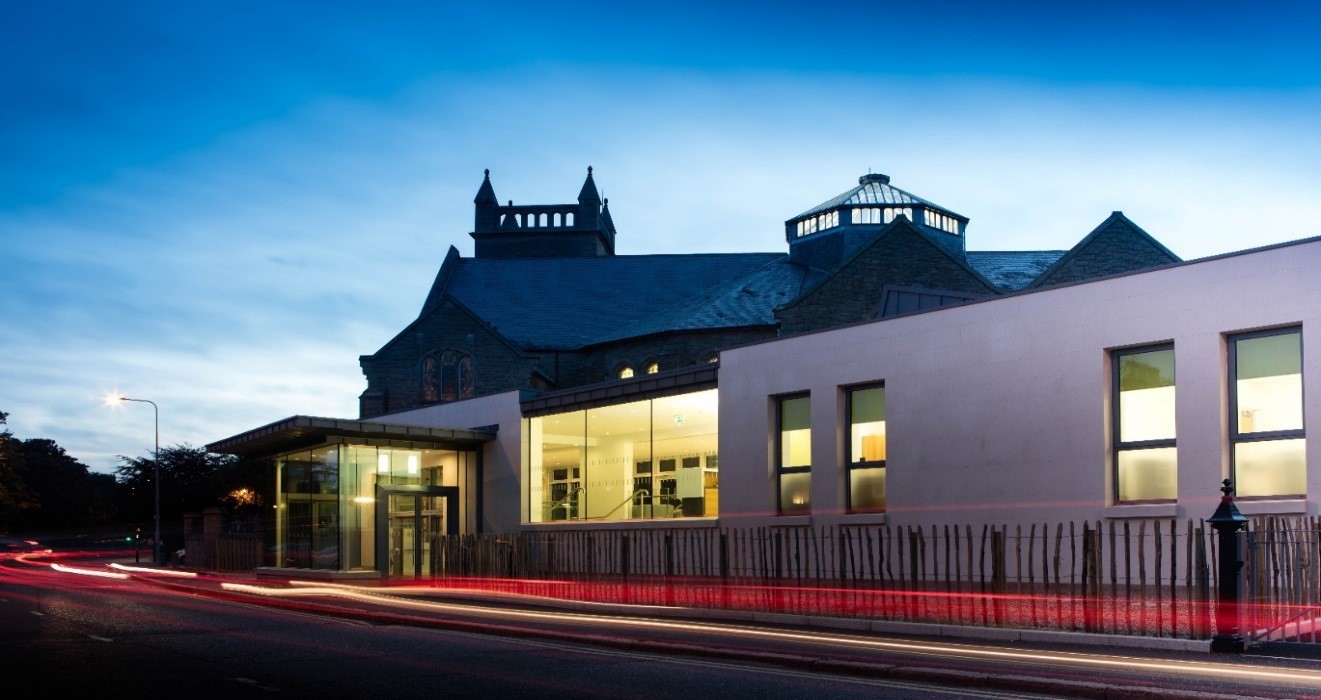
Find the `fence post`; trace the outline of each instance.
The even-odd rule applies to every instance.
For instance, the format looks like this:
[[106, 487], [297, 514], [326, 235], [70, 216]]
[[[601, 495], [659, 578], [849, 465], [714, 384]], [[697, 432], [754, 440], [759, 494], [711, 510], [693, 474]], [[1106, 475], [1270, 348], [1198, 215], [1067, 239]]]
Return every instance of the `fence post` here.
[[1231, 480], [1225, 478], [1221, 490], [1223, 495], [1215, 513], [1206, 521], [1217, 531], [1218, 539], [1217, 547], [1218, 589], [1216, 613], [1216, 632], [1211, 641], [1210, 651], [1218, 653], [1240, 653], [1244, 651], [1245, 641], [1240, 631], [1239, 618], [1239, 573], [1243, 564], [1237, 532], [1247, 523], [1247, 518], [1241, 514], [1233, 502], [1233, 486]]
[[673, 579], [675, 575], [674, 543], [672, 533], [667, 532], [664, 535], [663, 541], [664, 545], [664, 556], [665, 576], [669, 579]]
[[627, 533], [621, 535], [620, 540], [620, 576], [626, 583], [629, 575], [629, 553], [630, 545]]
[[722, 585], [729, 585], [729, 536], [728, 532], [721, 532], [720, 537], [720, 581]]

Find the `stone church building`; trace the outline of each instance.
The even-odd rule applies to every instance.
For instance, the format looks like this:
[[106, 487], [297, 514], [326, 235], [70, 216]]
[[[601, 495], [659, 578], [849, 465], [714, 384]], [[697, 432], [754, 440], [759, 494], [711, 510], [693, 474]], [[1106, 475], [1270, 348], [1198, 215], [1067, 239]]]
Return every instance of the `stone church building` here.
[[784, 222], [788, 252], [643, 255], [618, 255], [613, 219], [589, 169], [575, 204], [499, 205], [488, 171], [476, 194], [473, 232], [475, 255], [466, 259], [451, 245], [416, 319], [373, 354], [359, 358], [368, 386], [360, 398], [360, 417], [368, 418], [516, 389], [546, 392], [715, 362], [720, 349], [1033, 288], [1072, 282], [1177, 262], [1179, 258], [1117, 211], [1067, 251], [968, 251], [968, 218], [892, 185], [885, 174], [863, 175], [858, 185]]

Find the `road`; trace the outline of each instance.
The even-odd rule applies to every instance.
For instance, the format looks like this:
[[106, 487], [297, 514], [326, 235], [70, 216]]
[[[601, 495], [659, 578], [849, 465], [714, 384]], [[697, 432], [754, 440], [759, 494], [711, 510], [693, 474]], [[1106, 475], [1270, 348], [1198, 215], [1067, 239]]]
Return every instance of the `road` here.
[[[1143, 652], [978, 643], [671, 618], [655, 614], [586, 613], [516, 605], [437, 600], [424, 589], [355, 590], [350, 587], [310, 586], [300, 588], [215, 584], [209, 594], [233, 595], [233, 601], [198, 595], [199, 587], [178, 586], [145, 573], [121, 580], [63, 573], [47, 567], [0, 561], [0, 664], [40, 679], [43, 687], [86, 698], [112, 687], [127, 692], [171, 692], [196, 697], [404, 695], [440, 689], [465, 697], [632, 697], [644, 692], [685, 697], [771, 698], [786, 697], [1107, 697], [1120, 688], [1140, 688], [1154, 698], [1321, 697], [1321, 666], [1313, 660]], [[282, 597], [254, 597], [259, 592], [278, 593]]]
[[8, 690], [36, 686], [42, 695], [64, 698], [93, 697], [267, 698], [276, 697], [358, 698], [458, 697], [467, 698], [618, 698], [648, 696], [765, 700], [769, 698], [1018, 698], [1023, 694], [951, 688], [915, 682], [835, 676], [749, 662], [725, 661], [595, 647], [589, 645], [365, 622], [191, 595], [127, 580], [70, 575], [0, 563], [0, 666]]

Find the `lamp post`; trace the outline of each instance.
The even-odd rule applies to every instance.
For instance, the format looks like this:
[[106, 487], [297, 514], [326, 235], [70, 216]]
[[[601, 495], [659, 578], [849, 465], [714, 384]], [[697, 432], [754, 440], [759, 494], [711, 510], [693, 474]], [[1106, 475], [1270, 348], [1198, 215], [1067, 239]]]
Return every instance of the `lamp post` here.
[[1230, 479], [1223, 479], [1221, 491], [1223, 495], [1216, 511], [1207, 521], [1218, 533], [1218, 597], [1216, 609], [1216, 632], [1211, 641], [1210, 651], [1218, 653], [1242, 653], [1245, 648], [1245, 639], [1241, 633], [1239, 614], [1239, 573], [1243, 565], [1239, 539], [1236, 533], [1248, 524], [1248, 519], [1242, 515], [1233, 501], [1234, 488]]
[[120, 402], [137, 402], [150, 404], [153, 408], [155, 421], [155, 447], [153, 460], [154, 464], [154, 538], [153, 565], [162, 565], [160, 488], [159, 439], [159, 410], [157, 404], [151, 400], [130, 398], [117, 395], [116, 399]]

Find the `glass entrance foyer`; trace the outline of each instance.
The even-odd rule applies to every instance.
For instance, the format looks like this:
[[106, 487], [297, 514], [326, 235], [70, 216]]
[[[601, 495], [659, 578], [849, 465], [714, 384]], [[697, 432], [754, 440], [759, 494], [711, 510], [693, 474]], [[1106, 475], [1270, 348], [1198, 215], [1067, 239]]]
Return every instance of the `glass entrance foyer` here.
[[343, 570], [376, 570], [391, 576], [430, 574], [429, 551], [434, 536], [463, 533], [470, 506], [459, 494], [471, 491], [477, 458], [475, 451], [337, 444], [281, 455], [276, 460], [275, 549], [273, 567]]
[[342, 572], [347, 576], [372, 575], [406, 577], [430, 575], [437, 536], [478, 532], [482, 445], [495, 438], [494, 429], [454, 429], [299, 416], [295, 416], [206, 446], [210, 452], [271, 460], [276, 494], [263, 565], [280, 568]]

